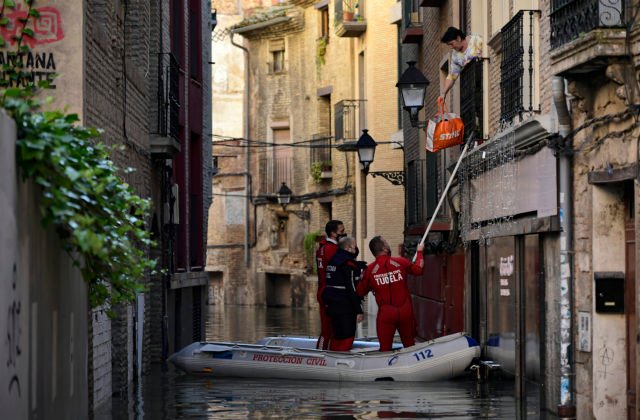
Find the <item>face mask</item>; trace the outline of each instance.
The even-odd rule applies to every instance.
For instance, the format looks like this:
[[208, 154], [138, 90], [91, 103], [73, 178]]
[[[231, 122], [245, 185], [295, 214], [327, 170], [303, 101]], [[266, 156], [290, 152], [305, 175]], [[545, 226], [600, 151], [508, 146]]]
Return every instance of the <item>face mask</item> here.
[[337, 239], [340, 240], [340, 239], [345, 237], [348, 235], [345, 233], [341, 234], [337, 234]]

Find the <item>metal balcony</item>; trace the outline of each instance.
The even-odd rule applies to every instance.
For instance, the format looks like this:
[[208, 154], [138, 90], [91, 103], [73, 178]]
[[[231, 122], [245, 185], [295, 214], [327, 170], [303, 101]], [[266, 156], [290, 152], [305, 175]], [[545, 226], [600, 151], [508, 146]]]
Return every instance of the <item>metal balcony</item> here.
[[551, 26], [551, 58], [552, 74], [557, 75], [584, 74], [602, 70], [612, 62], [627, 54], [626, 47], [625, 12], [627, 1], [623, 0], [552, 0], [550, 20]]
[[421, 43], [423, 36], [423, 30], [420, 9], [420, 0], [403, 0], [402, 6], [403, 14], [403, 26], [402, 41], [404, 44], [417, 43]]
[[470, 133], [474, 133], [474, 139], [483, 139], [484, 135], [483, 130], [483, 64], [482, 60], [474, 60], [465, 66], [460, 75], [460, 87], [461, 117], [464, 123], [465, 133], [467, 138]]
[[334, 109], [335, 141], [339, 148], [344, 144], [355, 143], [359, 137], [362, 129], [366, 128], [365, 119], [365, 106], [366, 100], [361, 100], [351, 99], [349, 100], [343, 100], [335, 104]]
[[157, 103], [157, 127], [155, 135], [151, 135], [151, 152], [152, 156], [160, 158], [171, 158], [180, 151], [179, 136], [179, 114], [180, 108], [178, 83], [179, 85], [179, 66], [175, 56], [171, 53], [162, 53], [158, 55], [158, 80]]
[[595, 29], [607, 27], [620, 27], [624, 26], [624, 20], [625, 0], [552, 0], [550, 22], [551, 20], [551, 45], [552, 49], [557, 48], [569, 42], [574, 40]]
[[359, 1], [355, 0], [337, 0], [335, 3], [335, 15], [336, 35], [340, 37], [358, 37], [366, 31], [367, 25], [366, 21], [361, 13], [361, 9], [357, 7]]

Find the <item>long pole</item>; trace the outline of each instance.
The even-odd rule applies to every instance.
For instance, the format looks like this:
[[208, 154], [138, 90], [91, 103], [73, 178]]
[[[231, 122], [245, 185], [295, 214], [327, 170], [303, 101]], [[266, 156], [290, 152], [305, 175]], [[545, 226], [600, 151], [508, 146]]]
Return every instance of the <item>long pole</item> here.
[[[473, 141], [469, 140], [465, 145], [454, 169], [444, 190], [436, 208], [426, 229], [419, 244], [419, 246], [424, 244], [426, 238], [439, 211], [439, 210], [442, 205], [455, 176], [464, 156], [468, 150], [469, 144]], [[415, 262], [417, 255], [417, 251], [412, 260]]]

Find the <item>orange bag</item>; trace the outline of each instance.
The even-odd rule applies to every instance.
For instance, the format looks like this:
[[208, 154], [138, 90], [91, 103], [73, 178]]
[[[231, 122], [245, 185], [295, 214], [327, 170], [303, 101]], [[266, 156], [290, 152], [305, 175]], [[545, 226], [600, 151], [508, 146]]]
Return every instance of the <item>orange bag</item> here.
[[446, 112], [446, 106], [443, 100], [438, 99], [438, 111], [434, 120], [429, 120], [426, 129], [427, 138], [426, 145], [426, 149], [431, 152], [435, 152], [439, 150], [453, 146], [462, 144], [464, 137], [464, 124], [461, 118], [456, 114]]

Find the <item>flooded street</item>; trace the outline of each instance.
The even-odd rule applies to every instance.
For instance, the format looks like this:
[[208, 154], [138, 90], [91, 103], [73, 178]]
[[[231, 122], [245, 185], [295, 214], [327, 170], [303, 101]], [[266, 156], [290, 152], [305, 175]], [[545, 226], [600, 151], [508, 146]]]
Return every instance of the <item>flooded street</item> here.
[[[188, 418], [193, 419], [299, 418], [330, 418], [353, 419], [376, 418], [447, 418], [464, 419], [487, 418], [513, 419], [518, 418], [542, 418], [535, 403], [521, 409], [519, 416], [513, 393], [513, 380], [494, 380], [484, 384], [477, 384], [471, 375], [456, 380], [433, 383], [402, 383], [398, 382], [348, 383], [272, 380], [237, 379], [189, 376], [171, 367], [164, 373], [156, 366], [137, 389], [138, 396], [127, 406], [114, 402], [113, 419], [149, 419], [156, 420]], [[319, 321], [317, 312], [290, 308], [266, 308], [242, 306], [209, 307], [207, 327], [207, 341], [236, 341], [251, 342], [268, 335], [288, 334], [309, 335], [318, 329]], [[363, 331], [366, 335], [366, 320]]]

